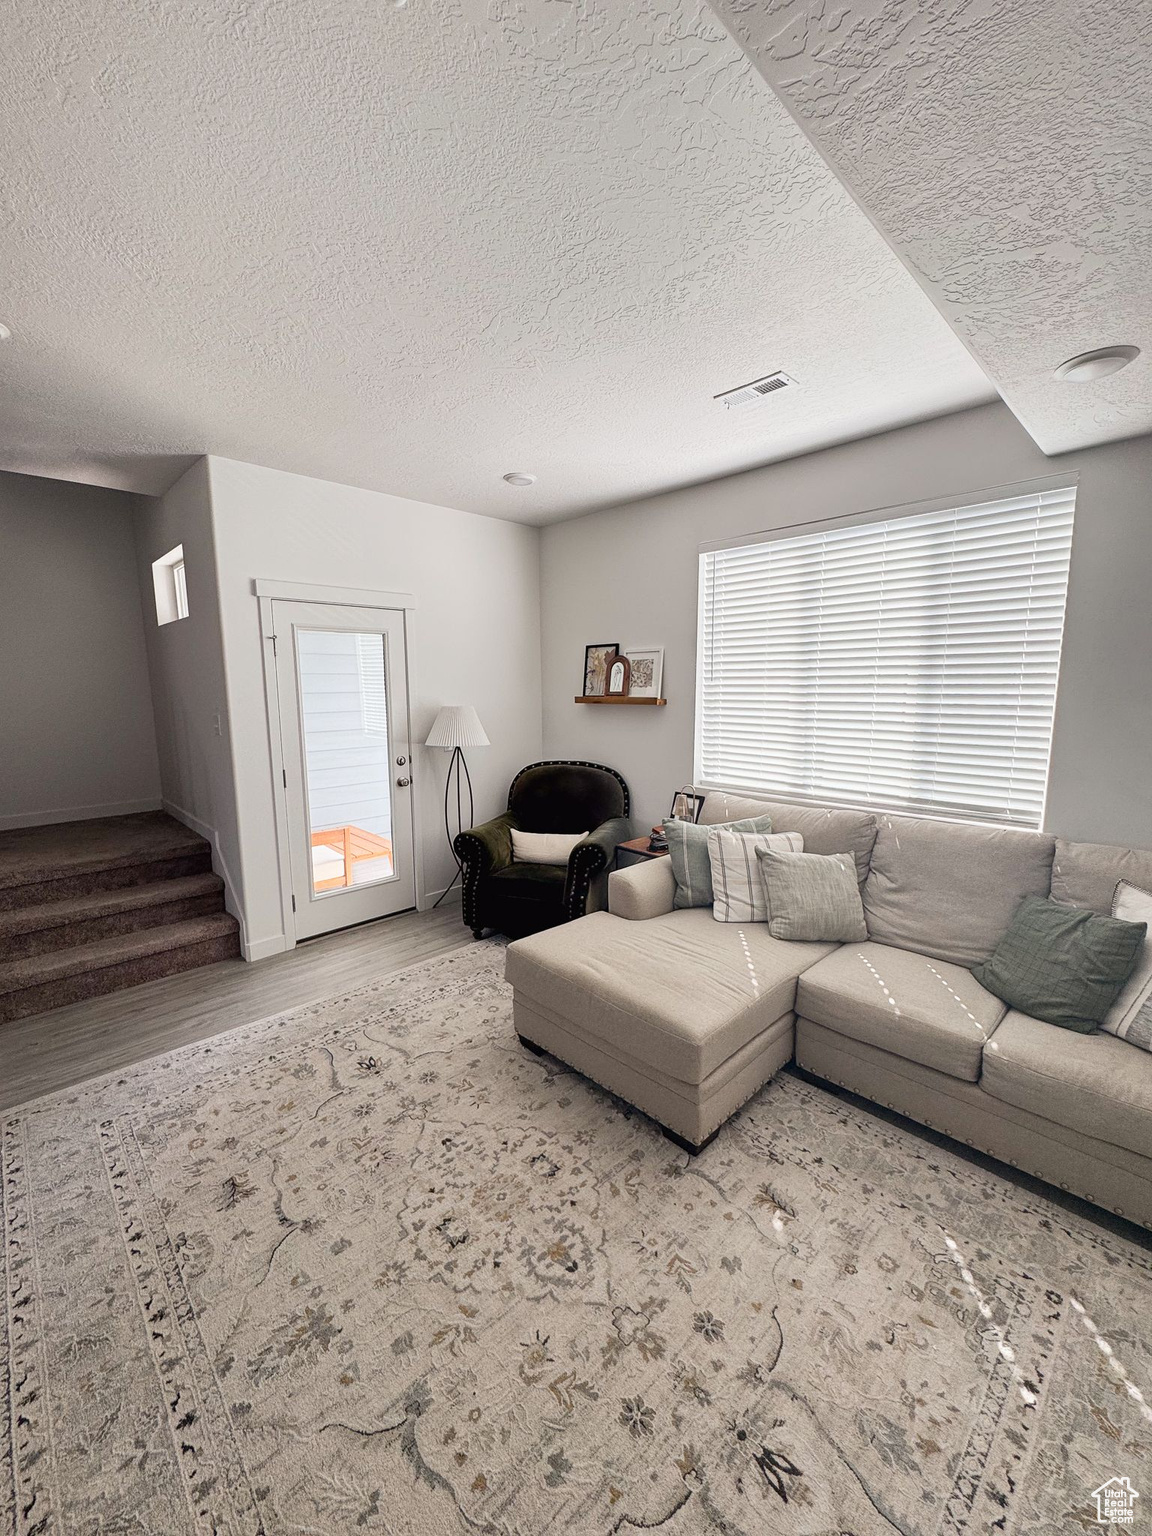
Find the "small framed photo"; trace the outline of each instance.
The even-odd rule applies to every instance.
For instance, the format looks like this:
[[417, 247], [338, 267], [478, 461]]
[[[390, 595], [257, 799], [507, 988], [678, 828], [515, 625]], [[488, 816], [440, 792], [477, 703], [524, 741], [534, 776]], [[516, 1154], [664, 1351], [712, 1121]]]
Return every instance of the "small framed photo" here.
[[618, 654], [619, 648], [618, 643], [601, 643], [586, 646], [583, 685], [582, 692], [584, 696], [596, 696], [605, 694], [607, 686], [608, 663]]
[[606, 691], [607, 696], [620, 697], [627, 696], [630, 691], [630, 664], [626, 656], [618, 655], [609, 660], [608, 667]]
[[630, 664], [631, 678], [629, 693], [635, 697], [661, 697], [664, 652], [662, 647], [629, 647], [623, 652]]
[[698, 823], [704, 804], [705, 796], [690, 789], [682, 789], [675, 792], [668, 819], [676, 819]]

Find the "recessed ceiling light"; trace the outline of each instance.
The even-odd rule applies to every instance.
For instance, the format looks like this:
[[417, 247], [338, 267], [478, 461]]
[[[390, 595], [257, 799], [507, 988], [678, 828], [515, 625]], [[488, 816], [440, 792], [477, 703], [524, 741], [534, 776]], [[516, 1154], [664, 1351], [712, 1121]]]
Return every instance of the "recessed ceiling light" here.
[[523, 472], [508, 472], [503, 475], [504, 482], [517, 487], [526, 487], [535, 483], [536, 478], [534, 475]]
[[1102, 378], [1120, 371], [1139, 355], [1140, 349], [1132, 345], [1123, 345], [1089, 351], [1078, 355], [1062, 363], [1054, 372], [1055, 379], [1079, 382], [1086, 382]]
[[0, 322], [0, 341], [5, 341], [11, 338], [11, 332], [9, 327]]

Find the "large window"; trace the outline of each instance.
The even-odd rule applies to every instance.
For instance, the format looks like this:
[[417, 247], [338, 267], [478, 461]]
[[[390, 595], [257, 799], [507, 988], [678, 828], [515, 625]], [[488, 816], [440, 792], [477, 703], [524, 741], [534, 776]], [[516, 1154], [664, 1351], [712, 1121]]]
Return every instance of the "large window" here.
[[1076, 492], [1062, 488], [787, 536], [775, 536], [701, 554], [696, 773], [702, 785], [774, 792], [780, 796], [1038, 828], [1043, 815]]

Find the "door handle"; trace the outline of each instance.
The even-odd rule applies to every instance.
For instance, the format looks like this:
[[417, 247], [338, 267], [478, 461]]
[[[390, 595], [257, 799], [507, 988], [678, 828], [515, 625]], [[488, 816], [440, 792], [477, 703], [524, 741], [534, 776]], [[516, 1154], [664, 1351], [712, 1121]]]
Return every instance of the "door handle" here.
[[398, 787], [406, 787], [410, 786], [412, 781], [410, 777], [397, 777], [396, 783]]

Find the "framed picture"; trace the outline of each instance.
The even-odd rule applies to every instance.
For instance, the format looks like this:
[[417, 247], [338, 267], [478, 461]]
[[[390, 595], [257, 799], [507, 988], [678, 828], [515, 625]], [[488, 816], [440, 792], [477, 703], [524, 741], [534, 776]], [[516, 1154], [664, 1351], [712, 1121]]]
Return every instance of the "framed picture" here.
[[668, 819], [678, 819], [698, 823], [704, 804], [705, 796], [686, 788], [677, 791], [674, 796]]
[[630, 690], [630, 664], [626, 656], [618, 655], [608, 662], [607, 684], [605, 692], [609, 696], [622, 697], [628, 695]]
[[619, 648], [618, 643], [589, 644], [585, 649], [584, 675], [582, 692], [584, 696], [595, 696], [605, 694], [607, 687], [608, 664], [618, 653]]
[[630, 664], [631, 677], [630, 694], [636, 697], [661, 697], [664, 652], [662, 647], [628, 647], [624, 653]]

